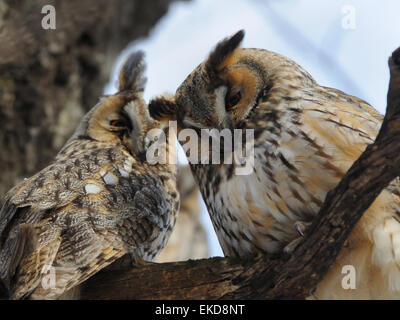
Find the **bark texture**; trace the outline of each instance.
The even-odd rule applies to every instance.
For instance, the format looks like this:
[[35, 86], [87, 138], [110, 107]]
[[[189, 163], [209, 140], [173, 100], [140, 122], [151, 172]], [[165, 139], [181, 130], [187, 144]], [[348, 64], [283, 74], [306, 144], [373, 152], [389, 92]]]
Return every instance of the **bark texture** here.
[[[0, 178], [0, 197], [24, 177], [30, 176], [48, 164], [73, 131], [81, 117], [95, 104], [102, 93], [116, 58], [124, 47], [133, 40], [147, 35], [154, 24], [167, 12], [169, 4], [172, 0], [133, 1], [121, 0], [112, 1], [104, 0], [70, 0], [66, 1], [44, 0], [0, 0], [0, 148], [0, 167], [2, 171]], [[41, 13], [42, 7], [49, 4], [56, 8], [56, 30], [42, 29], [42, 20], [45, 15]]]

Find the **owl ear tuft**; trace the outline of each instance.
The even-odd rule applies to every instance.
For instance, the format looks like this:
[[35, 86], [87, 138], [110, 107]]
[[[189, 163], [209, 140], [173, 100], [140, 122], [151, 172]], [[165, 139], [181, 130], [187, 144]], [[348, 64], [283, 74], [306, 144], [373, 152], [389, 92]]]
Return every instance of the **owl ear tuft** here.
[[178, 106], [175, 101], [175, 97], [172, 95], [165, 95], [163, 96], [157, 97], [150, 100], [149, 105], [149, 112], [151, 117], [157, 120], [177, 120]]
[[232, 36], [225, 39], [218, 43], [214, 50], [210, 54], [206, 64], [207, 71], [212, 73], [213, 72], [217, 73], [227, 66], [228, 66], [235, 62], [235, 57], [234, 52], [240, 45], [243, 39], [245, 34], [244, 30], [240, 30]]
[[148, 80], [144, 77], [144, 73], [146, 68], [146, 65], [144, 57], [145, 55], [143, 51], [137, 51], [128, 56], [121, 68], [119, 74], [119, 91], [132, 90], [136, 92], [140, 92], [144, 91], [146, 81]]

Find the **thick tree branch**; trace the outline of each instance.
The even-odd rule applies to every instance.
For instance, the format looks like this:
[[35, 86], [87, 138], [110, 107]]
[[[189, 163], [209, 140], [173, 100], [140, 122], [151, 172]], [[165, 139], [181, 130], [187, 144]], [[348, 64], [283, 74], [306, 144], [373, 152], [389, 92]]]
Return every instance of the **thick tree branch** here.
[[389, 61], [391, 76], [389, 88], [386, 115], [380, 131], [374, 143], [367, 147], [365, 151], [353, 165], [335, 189], [328, 193], [325, 202], [308, 233], [289, 259], [284, 257], [272, 259], [263, 256], [250, 261], [241, 261], [228, 258], [220, 258], [174, 263], [148, 265], [140, 268], [130, 268], [126, 258], [113, 270], [102, 271], [83, 284], [81, 295], [81, 299], [217, 299], [221, 298], [238, 299], [255, 299], [305, 298], [310, 294], [335, 260], [344, 243], [357, 222], [383, 189], [400, 174], [400, 47], [393, 54]]

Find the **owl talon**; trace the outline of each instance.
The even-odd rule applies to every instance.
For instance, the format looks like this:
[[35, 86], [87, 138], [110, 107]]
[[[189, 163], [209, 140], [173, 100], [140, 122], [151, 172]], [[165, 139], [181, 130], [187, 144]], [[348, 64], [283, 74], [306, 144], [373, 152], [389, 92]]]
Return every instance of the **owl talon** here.
[[287, 245], [284, 247], [283, 251], [285, 255], [289, 255], [290, 256], [298, 246], [301, 241], [304, 238], [302, 237], [298, 237], [292, 241]]
[[287, 245], [285, 246], [283, 250], [285, 254], [290, 255], [293, 253], [293, 252], [297, 247], [307, 232], [308, 229], [312, 223], [312, 222], [297, 221], [293, 224], [297, 232], [300, 236], [292, 241]]
[[304, 236], [309, 227], [311, 226], [312, 222], [310, 222], [296, 221], [294, 224], [296, 230], [301, 237], [305, 237]]

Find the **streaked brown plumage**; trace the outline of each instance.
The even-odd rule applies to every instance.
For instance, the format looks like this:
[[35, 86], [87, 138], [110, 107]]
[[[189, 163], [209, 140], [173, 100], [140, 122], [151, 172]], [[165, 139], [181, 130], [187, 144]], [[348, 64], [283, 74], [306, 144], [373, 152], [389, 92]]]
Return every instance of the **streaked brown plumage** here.
[[[165, 244], [171, 232], [179, 206], [179, 196], [175, 184], [175, 165], [149, 165], [144, 158], [146, 149], [151, 142], [146, 134], [150, 129], [160, 127], [148, 114], [148, 108], [142, 97], [145, 79], [143, 75], [145, 66], [142, 52], [136, 52], [127, 59], [120, 71], [120, 89], [118, 93], [103, 98], [83, 119], [73, 135], [55, 158], [54, 162], [35, 175], [23, 181], [7, 193], [0, 208], [0, 277], [9, 290], [11, 298], [54, 299], [85, 280], [126, 253], [130, 253], [135, 260], [153, 260]], [[49, 288], [42, 285], [50, 266], [55, 272], [55, 288]]]
[[[175, 107], [170, 98], [166, 103], [162, 98], [150, 102], [150, 113], [154, 116], [174, 113], [181, 128], [254, 129], [255, 164], [251, 175], [234, 175], [235, 164], [191, 164], [192, 170], [198, 182], [224, 253], [230, 256], [246, 256], [257, 252], [278, 253], [292, 244], [299, 235], [296, 225], [309, 223], [318, 212], [329, 190], [333, 189], [351, 165], [378, 133], [383, 117], [366, 102], [335, 89], [320, 86], [308, 73], [293, 61], [281, 55], [262, 49], [239, 49], [244, 33], [240, 32], [219, 43], [207, 59], [190, 74], [177, 90]], [[381, 193], [359, 222], [351, 234], [346, 245], [315, 292], [315, 298], [352, 298], [357, 299], [400, 298], [400, 181], [396, 180]], [[356, 272], [356, 290], [346, 290], [342, 286], [342, 268], [346, 265], [354, 265]]]

